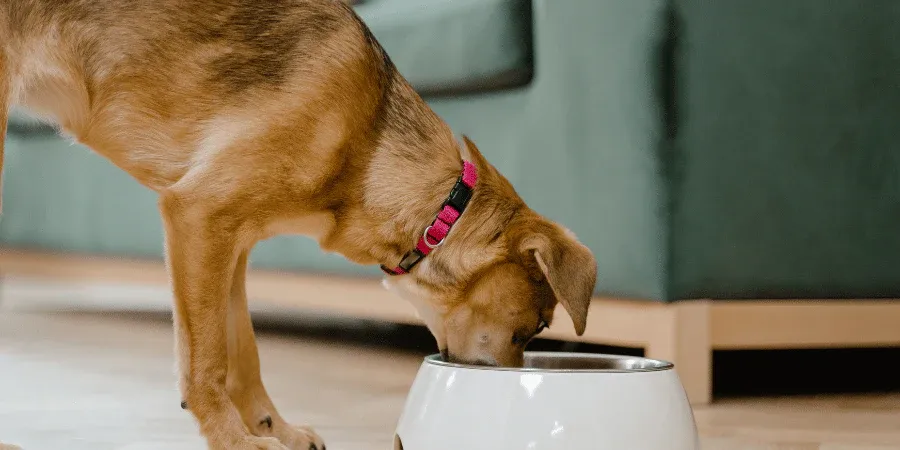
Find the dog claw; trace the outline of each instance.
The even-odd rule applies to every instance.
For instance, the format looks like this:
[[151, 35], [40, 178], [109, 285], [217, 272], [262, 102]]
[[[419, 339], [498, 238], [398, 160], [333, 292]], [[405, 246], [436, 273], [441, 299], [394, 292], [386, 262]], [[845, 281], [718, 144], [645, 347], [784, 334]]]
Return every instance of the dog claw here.
[[181, 409], [186, 410], [188, 406], [186, 401], [183, 401], [180, 403]]
[[260, 421], [260, 425], [265, 424], [266, 424], [269, 429], [273, 428], [272, 427], [273, 422], [271, 416], [267, 416], [262, 420]]

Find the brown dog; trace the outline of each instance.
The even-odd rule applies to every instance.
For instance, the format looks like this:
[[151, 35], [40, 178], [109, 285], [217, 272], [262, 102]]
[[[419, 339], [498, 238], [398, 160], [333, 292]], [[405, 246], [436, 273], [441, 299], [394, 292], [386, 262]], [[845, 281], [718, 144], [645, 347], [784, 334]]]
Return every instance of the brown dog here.
[[519, 366], [526, 343], [548, 324], [558, 301], [567, 309], [579, 334], [583, 333], [596, 274], [595, 258], [572, 234], [529, 209], [508, 183], [467, 138], [461, 143], [396, 70], [388, 56], [349, 6], [334, 0], [0, 0], [0, 131], [5, 131], [9, 105], [21, 105], [59, 127], [77, 141], [94, 149], [157, 194], [166, 234], [166, 253], [175, 299], [174, 317], [182, 396], [211, 447], [229, 449], [323, 449], [322, 441], [310, 428], [289, 426], [276, 411], [262, 384], [244, 284], [248, 253], [256, 242], [284, 232], [315, 238], [324, 250], [336, 252], [357, 263], [406, 268], [386, 278], [386, 285], [414, 303], [444, 353], [454, 361]]

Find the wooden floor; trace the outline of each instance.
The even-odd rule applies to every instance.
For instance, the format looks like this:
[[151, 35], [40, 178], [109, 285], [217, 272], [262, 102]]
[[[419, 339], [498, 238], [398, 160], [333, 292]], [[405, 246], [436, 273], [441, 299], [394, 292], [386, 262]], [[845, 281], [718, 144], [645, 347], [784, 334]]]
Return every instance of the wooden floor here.
[[[182, 450], [205, 448], [190, 416], [179, 408], [179, 396], [174, 384], [173, 345], [170, 325], [158, 316], [108, 313], [109, 309], [128, 309], [114, 303], [115, 292], [80, 292], [60, 302], [58, 290], [12, 288], [0, 285], [0, 442], [19, 445], [26, 450]], [[265, 382], [282, 411], [292, 421], [314, 423], [332, 450], [390, 450], [392, 431], [423, 353], [305, 334], [265, 332], [260, 341]], [[697, 409], [694, 413], [703, 438], [703, 450], [873, 450], [900, 449], [900, 394], [886, 396], [732, 400]], [[363, 325], [348, 323], [339, 326], [353, 327], [356, 334], [367, 332]], [[72, 307], [75, 296], [82, 307]]]

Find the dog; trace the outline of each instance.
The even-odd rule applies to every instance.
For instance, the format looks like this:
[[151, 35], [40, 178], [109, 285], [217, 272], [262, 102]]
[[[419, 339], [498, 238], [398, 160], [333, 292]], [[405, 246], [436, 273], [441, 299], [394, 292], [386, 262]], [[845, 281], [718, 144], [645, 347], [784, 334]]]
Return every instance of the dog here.
[[282, 234], [299, 234], [315, 239], [324, 251], [338, 253], [354, 263], [382, 266], [385, 286], [413, 304], [447, 361], [521, 367], [526, 344], [550, 324], [558, 303], [569, 313], [578, 336], [584, 333], [597, 270], [593, 254], [569, 230], [530, 209], [507, 180], [466, 136], [456, 136], [406, 81], [350, 4], [337, 0], [0, 0], [0, 136], [4, 135], [10, 107], [20, 107], [57, 128], [61, 134], [92, 149], [156, 194], [164, 227], [165, 259], [174, 299], [173, 315], [181, 406], [192, 414], [210, 449], [326, 449], [321, 439], [311, 427], [289, 425], [276, 409], [263, 386], [245, 286], [248, 254], [256, 242]]

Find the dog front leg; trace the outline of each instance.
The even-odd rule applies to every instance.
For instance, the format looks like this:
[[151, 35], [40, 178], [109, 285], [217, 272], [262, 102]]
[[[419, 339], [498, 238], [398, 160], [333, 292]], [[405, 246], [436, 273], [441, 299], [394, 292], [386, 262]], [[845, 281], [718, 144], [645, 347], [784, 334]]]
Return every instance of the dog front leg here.
[[4, 161], [5, 147], [5, 141], [9, 111], [11, 101], [10, 96], [11, 86], [11, 74], [5, 57], [4, 50], [0, 47], [0, 213], [2, 213], [2, 178]]
[[244, 424], [226, 389], [226, 381], [228, 366], [226, 329], [227, 325], [227, 301], [239, 253], [239, 224], [229, 222], [234, 220], [227, 215], [208, 210], [203, 202], [176, 192], [165, 192], [160, 199], [160, 210], [165, 228], [167, 259], [174, 293], [176, 337], [179, 348], [181, 390], [189, 411], [194, 415], [210, 448], [228, 450], [283, 450], [287, 449], [277, 439], [253, 436]]
[[263, 384], [261, 377], [259, 356], [252, 322], [247, 303], [246, 278], [248, 251], [243, 251], [238, 258], [233, 277], [228, 312], [228, 365], [227, 388], [232, 400], [242, 415], [244, 422], [254, 435], [275, 437], [283, 444], [293, 450], [326, 450], [322, 440], [311, 428], [302, 426], [292, 427], [278, 413]]

